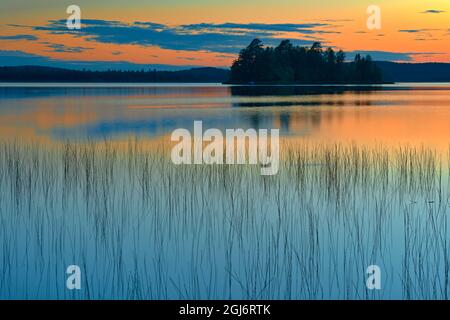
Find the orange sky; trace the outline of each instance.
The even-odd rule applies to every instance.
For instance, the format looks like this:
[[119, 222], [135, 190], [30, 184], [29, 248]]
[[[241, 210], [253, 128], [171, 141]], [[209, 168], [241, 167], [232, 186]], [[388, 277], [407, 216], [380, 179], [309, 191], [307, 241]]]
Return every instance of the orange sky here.
[[[412, 62], [435, 61], [450, 62], [450, 2], [446, 0], [422, 1], [400, 0], [361, 1], [353, 0], [331, 1], [272, 0], [244, 1], [230, 0], [226, 2], [198, 0], [190, 1], [173, 0], [159, 1], [130, 0], [125, 7], [123, 1], [101, 0], [92, 5], [92, 1], [79, 1], [83, 19], [115, 20], [125, 24], [137, 21], [163, 24], [169, 28], [176, 28], [181, 25], [205, 23], [212, 24], [231, 23], [285, 24], [326, 23], [330, 25], [314, 28], [311, 33], [287, 32], [278, 31], [270, 35], [271, 38], [309, 40], [309, 36], [320, 39], [326, 45], [349, 51], [381, 51], [407, 54]], [[234, 58], [237, 51], [221, 51], [213, 44], [203, 48], [188, 48], [181, 37], [178, 47], [176, 40], [168, 45], [160, 45], [158, 41], [165, 43], [163, 35], [153, 44], [151, 37], [147, 37], [146, 43], [141, 43], [140, 39], [127, 43], [122, 38], [118, 41], [104, 41], [89, 33], [80, 36], [66, 32], [52, 33], [47, 30], [35, 30], [36, 26], [47, 26], [50, 20], [67, 19], [66, 6], [60, 1], [52, 0], [31, 2], [23, 0], [2, 0], [0, 7], [0, 17], [2, 24], [0, 31], [0, 47], [2, 51], [19, 51], [58, 60], [89, 61], [123, 61], [141, 64], [187, 65], [206, 66], [229, 66]], [[366, 26], [367, 15], [366, 8], [374, 3], [381, 8], [382, 30], [368, 30]], [[18, 35], [27, 35], [36, 36], [35, 40], [11, 38]], [[48, 44], [56, 44], [66, 49], [56, 50]], [[79, 46], [81, 50], [70, 50]], [[432, 13], [423, 13], [432, 9]]]

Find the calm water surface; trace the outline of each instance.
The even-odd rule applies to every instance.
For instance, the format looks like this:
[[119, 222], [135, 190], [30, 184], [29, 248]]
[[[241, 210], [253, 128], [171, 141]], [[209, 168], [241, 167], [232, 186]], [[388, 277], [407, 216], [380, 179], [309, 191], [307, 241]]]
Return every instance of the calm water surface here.
[[[0, 94], [0, 298], [79, 299], [447, 299], [450, 292], [450, 200], [448, 151], [450, 139], [450, 84], [401, 84], [370, 87], [344, 86], [240, 86], [168, 84], [1, 84]], [[290, 143], [276, 176], [262, 177], [256, 166], [174, 166], [165, 155], [144, 147], [148, 141], [156, 141], [163, 149], [170, 146], [170, 133], [177, 128], [192, 128], [193, 120], [203, 120], [203, 128], [279, 128], [283, 139]], [[82, 273], [82, 290], [66, 289], [66, 267], [73, 264], [80, 266]], [[381, 290], [368, 290], [366, 268], [374, 264], [381, 268]]]
[[111, 84], [2, 84], [0, 88], [0, 132], [2, 137], [37, 138], [54, 141], [89, 139], [105, 139], [118, 140], [133, 136], [148, 138], [161, 137], [180, 127], [191, 128], [194, 120], [204, 120], [204, 127], [227, 128], [280, 128], [282, 136], [300, 139], [349, 142], [353, 141], [371, 144], [378, 142], [395, 145], [400, 143], [423, 144], [439, 148], [447, 148], [450, 131], [450, 84], [401, 84], [370, 87], [340, 86], [288, 86], [256, 87], [189, 84]]

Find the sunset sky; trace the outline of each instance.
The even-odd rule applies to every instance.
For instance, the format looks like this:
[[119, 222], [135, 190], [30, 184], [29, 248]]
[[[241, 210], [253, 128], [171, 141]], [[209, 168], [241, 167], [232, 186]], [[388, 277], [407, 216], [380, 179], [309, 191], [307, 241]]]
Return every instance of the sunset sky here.
[[[254, 38], [260, 38], [266, 45], [276, 45], [283, 39], [291, 39], [293, 43], [308, 46], [317, 41], [323, 45], [345, 50], [349, 59], [355, 52], [370, 53], [375, 60], [386, 60], [406, 62], [450, 62], [450, 0], [419, 1], [415, 0], [362, 0], [320, 0], [314, 1], [292, 0], [190, 0], [130, 0], [126, 1], [110, 0], [84, 0], [72, 1], [50, 0], [1, 0], [0, 5], [0, 65], [42, 65], [100, 69], [109, 68], [143, 68], [154, 67], [160, 69], [183, 68], [193, 66], [207, 66], [228, 67], [241, 49]], [[66, 25], [66, 8], [73, 3], [81, 8], [81, 30], [69, 30]], [[378, 5], [381, 9], [382, 26], [380, 30], [369, 30], [366, 26], [368, 15], [366, 11], [369, 5]]]

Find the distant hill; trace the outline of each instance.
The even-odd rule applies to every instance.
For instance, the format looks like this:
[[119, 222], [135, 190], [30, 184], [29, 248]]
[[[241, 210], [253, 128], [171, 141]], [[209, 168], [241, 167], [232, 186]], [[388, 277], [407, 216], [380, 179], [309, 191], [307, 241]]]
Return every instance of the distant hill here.
[[100, 71], [72, 70], [59, 68], [36, 66], [13, 66], [11, 67], [0, 67], [0, 82], [177, 82], [200, 83], [213, 83], [226, 81], [229, 77], [229, 71], [225, 69], [207, 67], [176, 71], [158, 71], [154, 70], [144, 71]]
[[450, 82], [450, 63], [405, 63], [383, 62], [376, 62], [382, 72], [384, 81], [389, 82]]
[[[177, 82], [200, 83], [220, 83], [228, 81], [230, 76], [230, 71], [226, 69], [207, 67], [176, 71], [83, 71], [58, 68], [35, 66], [14, 66], [12, 67], [0, 67], [0, 82]], [[376, 62], [382, 72], [384, 82], [450, 82], [450, 63], [405, 63], [383, 62]]]

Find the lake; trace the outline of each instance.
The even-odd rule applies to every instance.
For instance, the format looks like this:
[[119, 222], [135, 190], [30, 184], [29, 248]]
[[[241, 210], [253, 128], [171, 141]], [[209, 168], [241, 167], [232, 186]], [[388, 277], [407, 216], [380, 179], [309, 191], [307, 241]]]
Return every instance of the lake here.
[[[450, 270], [449, 189], [450, 84], [405, 84], [373, 86], [230, 86], [215, 84], [0, 84], [0, 298], [81, 299], [447, 299], [450, 289], [448, 278]], [[280, 171], [274, 176], [260, 176], [258, 167], [250, 165], [175, 165], [170, 161], [171, 133], [178, 128], [192, 129], [194, 120], [203, 120], [203, 128], [279, 129], [282, 143]], [[68, 290], [66, 268], [71, 265], [79, 265], [82, 275], [81, 290]], [[367, 286], [367, 266], [378, 265], [381, 271], [381, 290], [370, 290]]]
[[0, 88], [0, 132], [2, 137], [38, 138], [47, 141], [57, 141], [97, 139], [123, 140], [131, 136], [146, 138], [161, 137], [170, 133], [177, 127], [191, 128], [194, 120], [203, 120], [205, 127], [224, 128], [280, 128], [282, 136], [299, 139], [348, 142], [353, 141], [369, 144], [380, 142], [395, 145], [400, 143], [419, 144], [424, 143], [432, 147], [447, 148], [450, 134], [450, 84], [403, 84], [361, 87], [355, 86], [260, 86], [256, 87], [190, 84], [157, 84], [153, 85], [131, 84], [28, 84], [3, 84]]

